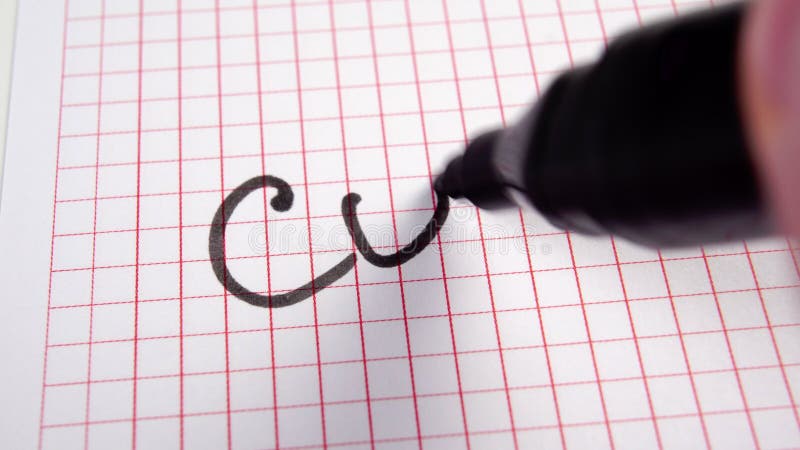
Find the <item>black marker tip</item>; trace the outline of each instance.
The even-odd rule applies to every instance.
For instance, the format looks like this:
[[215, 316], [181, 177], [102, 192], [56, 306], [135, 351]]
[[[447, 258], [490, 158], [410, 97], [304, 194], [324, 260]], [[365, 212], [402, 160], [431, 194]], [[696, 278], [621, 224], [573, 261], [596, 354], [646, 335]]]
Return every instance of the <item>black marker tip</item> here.
[[453, 198], [460, 198], [464, 196], [463, 189], [462, 175], [463, 171], [463, 156], [458, 156], [449, 162], [444, 172], [438, 176], [434, 183], [434, 188], [436, 192]]

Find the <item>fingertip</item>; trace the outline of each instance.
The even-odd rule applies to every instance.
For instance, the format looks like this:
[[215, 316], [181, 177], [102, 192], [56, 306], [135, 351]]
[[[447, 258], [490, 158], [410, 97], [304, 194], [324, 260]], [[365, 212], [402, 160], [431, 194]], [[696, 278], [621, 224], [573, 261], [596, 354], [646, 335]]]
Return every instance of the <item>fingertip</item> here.
[[740, 70], [743, 116], [754, 160], [767, 196], [780, 226], [789, 233], [800, 236], [800, 209], [797, 195], [800, 191], [800, 90], [800, 0], [771, 0], [752, 3], [744, 25]]

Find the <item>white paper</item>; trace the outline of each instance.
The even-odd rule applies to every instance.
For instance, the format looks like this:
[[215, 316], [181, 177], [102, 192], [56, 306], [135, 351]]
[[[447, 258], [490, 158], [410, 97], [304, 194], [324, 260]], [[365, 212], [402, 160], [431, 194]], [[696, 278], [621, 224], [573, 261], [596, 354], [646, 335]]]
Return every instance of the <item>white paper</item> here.
[[399, 268], [377, 268], [358, 253], [354, 269], [325, 289], [292, 306], [272, 310], [251, 306], [223, 289], [209, 263], [209, 226], [224, 197], [248, 180], [266, 173], [288, 182], [295, 198], [288, 211], [263, 207], [278, 191], [252, 191], [236, 208], [226, 227], [226, 262], [231, 274], [250, 291], [283, 294], [307, 283], [355, 252], [341, 213], [341, 199], [351, 191], [361, 195], [357, 216], [378, 253], [391, 253], [415, 236], [432, 215], [431, 181], [470, 136], [514, 120], [559, 71], [597, 56], [607, 37], [640, 23], [705, 5], [668, 2], [433, 2], [384, 0], [372, 2], [144, 2], [71, 1], [21, 2], [0, 224], [2, 250], [4, 399], [0, 420], [3, 448], [562, 448], [787, 448], [800, 446], [796, 393], [800, 382], [800, 320], [798, 262], [787, 239], [777, 238], [712, 247], [658, 252], [605, 236], [592, 238], [557, 230], [535, 213], [479, 213], [467, 203], [455, 202], [437, 241]]

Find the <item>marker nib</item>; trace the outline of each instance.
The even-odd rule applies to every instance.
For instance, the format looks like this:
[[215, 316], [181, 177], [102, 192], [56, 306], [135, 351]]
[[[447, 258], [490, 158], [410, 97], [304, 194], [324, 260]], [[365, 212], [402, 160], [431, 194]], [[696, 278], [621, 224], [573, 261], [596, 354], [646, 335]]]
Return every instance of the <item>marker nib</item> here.
[[454, 198], [459, 198], [463, 197], [462, 169], [463, 161], [463, 157], [459, 156], [449, 162], [444, 172], [438, 176], [434, 183], [434, 188], [436, 192]]

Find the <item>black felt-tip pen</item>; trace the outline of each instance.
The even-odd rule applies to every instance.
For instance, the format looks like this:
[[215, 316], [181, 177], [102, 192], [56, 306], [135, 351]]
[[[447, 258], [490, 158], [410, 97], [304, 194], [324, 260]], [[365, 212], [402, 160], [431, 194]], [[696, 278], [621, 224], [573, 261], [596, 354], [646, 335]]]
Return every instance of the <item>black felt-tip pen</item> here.
[[641, 243], [658, 246], [689, 245], [750, 237], [769, 233], [772, 229], [749, 152], [742, 123], [738, 75], [740, 31], [747, 4], [739, 3], [716, 8], [636, 30], [614, 39], [598, 62], [560, 74], [523, 119], [508, 128], [481, 135], [469, 143], [464, 154], [452, 160], [434, 185], [439, 193], [455, 198], [466, 198], [479, 207], [490, 209], [529, 203], [555, 225], [580, 232], [616, 234]]

